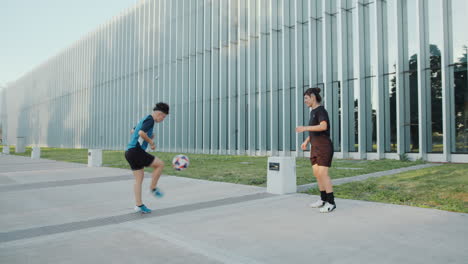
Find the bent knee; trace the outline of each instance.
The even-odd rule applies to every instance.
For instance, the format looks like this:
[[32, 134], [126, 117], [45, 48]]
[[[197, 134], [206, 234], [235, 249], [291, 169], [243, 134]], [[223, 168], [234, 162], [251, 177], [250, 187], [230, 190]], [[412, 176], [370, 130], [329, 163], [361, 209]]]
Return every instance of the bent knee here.
[[156, 160], [153, 162], [151, 167], [156, 168], [160, 167], [163, 168], [164, 168], [164, 162], [158, 159], [159, 160]]

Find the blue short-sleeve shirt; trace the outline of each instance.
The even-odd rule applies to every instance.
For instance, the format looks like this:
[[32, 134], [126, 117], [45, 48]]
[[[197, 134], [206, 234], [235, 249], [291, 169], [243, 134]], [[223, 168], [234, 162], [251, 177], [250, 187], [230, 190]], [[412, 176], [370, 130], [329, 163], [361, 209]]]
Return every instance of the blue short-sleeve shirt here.
[[148, 146], [148, 142], [144, 141], [139, 135], [138, 132], [141, 130], [145, 132], [148, 136], [150, 139], [153, 134], [154, 121], [151, 115], [149, 115], [139, 121], [134, 130], [134, 132], [131, 136], [130, 142], [127, 146], [126, 150], [137, 147], [141, 148], [144, 150], [146, 150]]

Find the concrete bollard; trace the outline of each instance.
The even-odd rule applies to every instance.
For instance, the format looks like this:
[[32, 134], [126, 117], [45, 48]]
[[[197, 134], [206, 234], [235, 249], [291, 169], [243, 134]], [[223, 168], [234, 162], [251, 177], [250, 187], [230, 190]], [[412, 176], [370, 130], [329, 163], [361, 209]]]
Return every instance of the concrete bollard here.
[[296, 170], [295, 157], [268, 157], [267, 188], [267, 192], [274, 194], [280, 194], [297, 193]]
[[10, 146], [6, 145], [3, 147], [3, 154], [10, 154]]
[[35, 145], [32, 149], [31, 158], [34, 159], [40, 159], [41, 152], [40, 147], [36, 146]]
[[88, 152], [88, 167], [101, 167], [102, 165], [102, 149], [89, 149]]

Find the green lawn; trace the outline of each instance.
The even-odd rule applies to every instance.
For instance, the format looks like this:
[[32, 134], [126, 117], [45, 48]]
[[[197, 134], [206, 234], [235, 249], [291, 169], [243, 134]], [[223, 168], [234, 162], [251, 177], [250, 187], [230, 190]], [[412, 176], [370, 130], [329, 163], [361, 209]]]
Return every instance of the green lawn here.
[[[175, 155], [181, 153], [169, 153], [157, 152], [152, 154], [157, 156], [164, 161], [166, 165], [163, 174], [218, 181], [261, 186], [266, 186], [267, 162], [268, 157], [237, 156], [194, 154], [188, 154], [191, 163], [189, 168], [184, 171], [175, 171], [171, 166], [172, 159]], [[341, 160], [335, 159], [330, 170], [331, 177], [335, 179], [338, 178], [349, 177], [363, 174], [411, 166], [423, 163], [422, 161], [410, 162], [405, 162], [394, 160], [364, 161], [348, 160]], [[80, 149], [41, 148], [41, 158], [71, 162], [83, 163], [87, 163], [87, 149]], [[313, 176], [309, 158], [297, 158], [296, 162], [297, 184], [300, 185], [316, 181]], [[123, 168], [129, 168], [128, 164], [125, 159], [123, 151], [103, 151], [103, 160], [104, 166]], [[16, 155], [31, 156], [31, 148], [27, 148], [25, 153], [18, 154]], [[9, 152], [15, 155], [13, 147]]]
[[[341, 198], [380, 202], [422, 207], [458, 212], [468, 213], [468, 164], [445, 164], [440, 166], [411, 171], [379, 178], [374, 178], [364, 181], [345, 184], [334, 187], [335, 196]], [[310, 194], [320, 194], [316, 188], [307, 192]]]

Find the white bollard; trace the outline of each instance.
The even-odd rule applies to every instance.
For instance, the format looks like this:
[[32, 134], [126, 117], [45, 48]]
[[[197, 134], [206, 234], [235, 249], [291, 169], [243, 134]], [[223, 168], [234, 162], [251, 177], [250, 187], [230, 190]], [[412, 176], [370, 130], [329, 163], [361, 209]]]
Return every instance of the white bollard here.
[[35, 145], [32, 149], [31, 158], [34, 159], [40, 159], [41, 152], [40, 147], [36, 146]]
[[102, 149], [89, 149], [88, 152], [88, 167], [101, 167], [102, 165]]
[[4, 146], [3, 147], [3, 154], [10, 154], [10, 146], [6, 145]]
[[297, 193], [296, 174], [296, 170], [295, 157], [268, 157], [267, 190], [268, 193], [279, 194]]
[[25, 151], [25, 138], [23, 137], [17, 137], [17, 140], [15, 150], [16, 153], [24, 153]]

